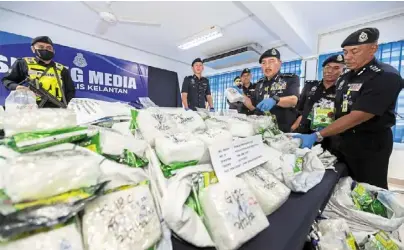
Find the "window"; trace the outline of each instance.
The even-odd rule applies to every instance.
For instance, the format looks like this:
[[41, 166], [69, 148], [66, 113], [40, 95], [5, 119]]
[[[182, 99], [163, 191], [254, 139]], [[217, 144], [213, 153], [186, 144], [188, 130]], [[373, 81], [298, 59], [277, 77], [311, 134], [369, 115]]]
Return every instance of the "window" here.
[[[380, 61], [389, 64], [394, 67], [400, 72], [401, 76], [404, 76], [404, 40], [402, 41], [394, 42], [382, 44], [379, 45], [379, 48], [376, 54], [376, 58]], [[398, 98], [396, 108], [397, 118], [397, 122], [395, 127], [393, 127], [394, 141], [404, 143], [404, 90], [402, 90]], [[322, 55], [319, 56], [318, 65], [318, 79], [322, 79], [322, 69], [321, 65], [327, 57], [336, 54], [340, 54], [338, 53], [334, 53]]]
[[[215, 110], [223, 110], [228, 109], [228, 104], [225, 97], [224, 92], [226, 88], [233, 86], [233, 81], [236, 76], [240, 76], [242, 69], [236, 71], [215, 75], [207, 77], [208, 78], [211, 89], [212, 98], [214, 103]], [[281, 73], [293, 73], [301, 77], [301, 60], [295, 60], [297, 61], [283, 62], [281, 68]], [[261, 67], [255, 67], [250, 69], [251, 73], [251, 82], [256, 83], [259, 79], [263, 77], [263, 73], [262, 72]]]

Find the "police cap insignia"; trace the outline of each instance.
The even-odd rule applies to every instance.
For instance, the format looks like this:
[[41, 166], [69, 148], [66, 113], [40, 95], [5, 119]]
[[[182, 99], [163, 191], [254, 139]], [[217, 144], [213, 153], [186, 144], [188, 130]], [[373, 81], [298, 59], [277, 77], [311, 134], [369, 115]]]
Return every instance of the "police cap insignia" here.
[[337, 63], [344, 63], [344, 59], [343, 55], [339, 54], [340, 55], [334, 55], [329, 57], [323, 62], [322, 67], [325, 67], [327, 64], [332, 62]]
[[376, 28], [363, 28], [351, 34], [345, 39], [341, 45], [341, 47], [359, 45], [372, 43], [378, 41], [380, 33], [378, 29]]
[[259, 63], [261, 64], [263, 59], [270, 57], [277, 57], [275, 58], [280, 59], [280, 53], [277, 49], [273, 48], [271, 49], [266, 51], [261, 55], [259, 59]]

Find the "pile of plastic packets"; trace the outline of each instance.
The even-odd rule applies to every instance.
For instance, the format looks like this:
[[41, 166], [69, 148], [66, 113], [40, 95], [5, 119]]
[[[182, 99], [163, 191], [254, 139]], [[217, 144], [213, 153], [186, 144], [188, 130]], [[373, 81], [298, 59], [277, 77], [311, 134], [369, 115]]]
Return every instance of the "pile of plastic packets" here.
[[[300, 141], [280, 132], [273, 116], [244, 116], [232, 113], [217, 113], [186, 111], [181, 108], [164, 108], [145, 103], [143, 109], [135, 109], [123, 103], [110, 103], [86, 99], [73, 99], [67, 109], [39, 109], [14, 112], [4, 112], [0, 118], [5, 134], [0, 146], [0, 249], [99, 250], [172, 249], [171, 240], [172, 234], [197, 247], [215, 247], [220, 250], [237, 249], [270, 225], [266, 217], [281, 207], [292, 192], [306, 192], [320, 183], [327, 169], [332, 169], [337, 159], [317, 146], [312, 149], [299, 149]], [[265, 163], [235, 177], [224, 180], [218, 179], [213, 168], [209, 150], [210, 146], [220, 144], [227, 145], [238, 139], [260, 135], [264, 143], [263, 155], [268, 159]]]

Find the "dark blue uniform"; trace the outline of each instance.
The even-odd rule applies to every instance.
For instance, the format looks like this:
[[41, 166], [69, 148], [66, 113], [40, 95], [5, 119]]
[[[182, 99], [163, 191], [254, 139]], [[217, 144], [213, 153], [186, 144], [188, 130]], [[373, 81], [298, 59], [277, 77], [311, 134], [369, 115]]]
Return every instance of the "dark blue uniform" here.
[[358, 71], [348, 71], [339, 78], [336, 85], [337, 86], [335, 106], [337, 119], [355, 110], [370, 113], [375, 115], [373, 118], [348, 130], [340, 135], [341, 143], [339, 149], [343, 156], [348, 166], [351, 175], [356, 181], [364, 182], [384, 188], [387, 188], [387, 178], [389, 159], [392, 151], [393, 143], [393, 139], [391, 127], [395, 125], [396, 121], [395, 114], [395, 106], [399, 93], [403, 87], [403, 80], [396, 69], [389, 65], [379, 62], [374, 59], [368, 64]]
[[[270, 79], [266, 77], [261, 78], [256, 84], [255, 91], [252, 100], [253, 105], [256, 107], [263, 99], [275, 96], [282, 97], [296, 95], [294, 96], [299, 97], [300, 86], [299, 81], [299, 77], [294, 74], [283, 74], [279, 73]], [[277, 122], [279, 127], [281, 131], [286, 132], [290, 132], [292, 124], [293, 124], [297, 117], [297, 113], [296, 108], [283, 108], [278, 106], [274, 106], [270, 112], [276, 116]]]
[[185, 77], [183, 83], [181, 92], [183, 93], [187, 93], [188, 95], [188, 107], [193, 110], [196, 110], [196, 108], [205, 108], [206, 98], [207, 95], [211, 95], [210, 87], [208, 78], [203, 77], [199, 78], [195, 75], [191, 76], [189, 76]]

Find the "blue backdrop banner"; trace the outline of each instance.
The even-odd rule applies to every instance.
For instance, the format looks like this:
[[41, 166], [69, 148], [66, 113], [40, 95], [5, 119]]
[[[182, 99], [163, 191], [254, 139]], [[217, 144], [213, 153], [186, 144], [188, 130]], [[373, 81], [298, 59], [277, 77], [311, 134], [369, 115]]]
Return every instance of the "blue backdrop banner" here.
[[[116, 101], [131, 102], [135, 101], [140, 97], [148, 97], [148, 66], [99, 54], [56, 44], [55, 45], [55, 61], [62, 64], [68, 68], [76, 89], [76, 97], [89, 98], [110, 101]], [[18, 58], [27, 57], [35, 57], [30, 48], [31, 38], [0, 31], [0, 79], [7, 73], [11, 66]], [[4, 105], [5, 99], [9, 92], [5, 89], [3, 84], [0, 84], [0, 105]]]

